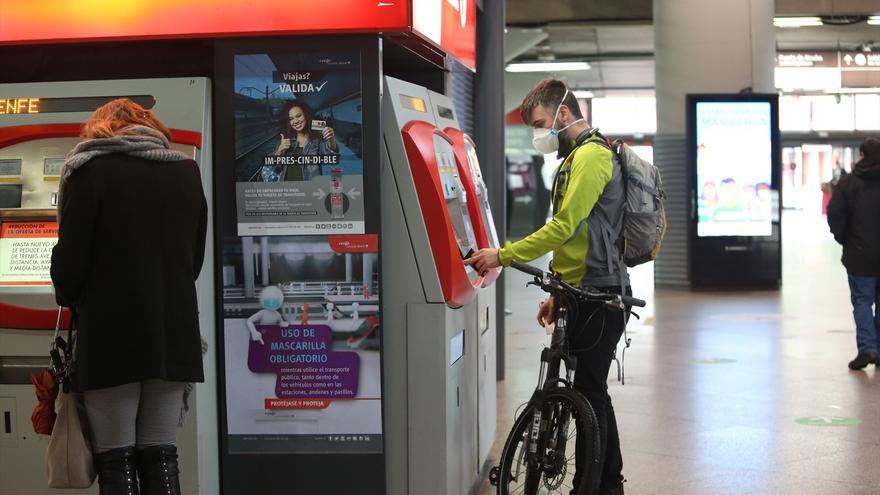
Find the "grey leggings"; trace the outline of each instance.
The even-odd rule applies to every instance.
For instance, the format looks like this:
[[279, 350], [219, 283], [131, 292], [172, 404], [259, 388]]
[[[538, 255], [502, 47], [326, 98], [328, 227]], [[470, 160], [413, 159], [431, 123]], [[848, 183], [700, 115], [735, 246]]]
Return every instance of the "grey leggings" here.
[[98, 453], [117, 448], [132, 446], [143, 448], [155, 445], [174, 445], [183, 404], [184, 382], [172, 382], [154, 379], [119, 386], [88, 391], [83, 394], [93, 442], [93, 451]]

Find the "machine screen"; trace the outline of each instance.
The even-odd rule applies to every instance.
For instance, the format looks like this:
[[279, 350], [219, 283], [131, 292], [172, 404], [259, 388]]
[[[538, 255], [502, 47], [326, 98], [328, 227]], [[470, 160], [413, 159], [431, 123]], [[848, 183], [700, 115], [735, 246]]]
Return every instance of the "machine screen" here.
[[47, 158], [44, 160], [43, 175], [47, 177], [60, 177], [63, 167], [65, 161], [64, 158]]
[[18, 159], [2, 159], [0, 162], [0, 176], [20, 176], [22, 169], [22, 160]]
[[403, 106], [408, 109], [420, 112], [427, 112], [427, 107], [424, 99], [404, 95], [400, 94], [400, 99]]
[[447, 208], [454, 230], [461, 257], [466, 258], [473, 252], [477, 250], [477, 244], [467, 207], [467, 200], [466, 193], [459, 177], [452, 145], [440, 137], [435, 135], [434, 139], [439, 175]]
[[92, 112], [99, 107], [112, 100], [119, 98], [128, 98], [134, 101], [146, 109], [152, 109], [156, 104], [156, 98], [151, 95], [114, 95], [112, 96], [66, 97], [52, 98], [37, 98], [29, 97], [0, 99], [0, 115], [9, 114], [37, 114], [79, 112]]
[[438, 105], [437, 107], [438, 113], [439, 116], [450, 120], [454, 119], [454, 114], [452, 109], [442, 106]]
[[485, 230], [489, 235], [490, 246], [495, 248], [500, 247], [488, 197], [488, 191], [482, 176], [476, 150], [470, 140], [465, 139], [464, 144], [472, 177], [474, 182], [477, 195], [476, 199], [483, 212], [481, 221], [483, 221]]
[[20, 184], [0, 184], [0, 208], [20, 208], [22, 203], [22, 194], [23, 186]]

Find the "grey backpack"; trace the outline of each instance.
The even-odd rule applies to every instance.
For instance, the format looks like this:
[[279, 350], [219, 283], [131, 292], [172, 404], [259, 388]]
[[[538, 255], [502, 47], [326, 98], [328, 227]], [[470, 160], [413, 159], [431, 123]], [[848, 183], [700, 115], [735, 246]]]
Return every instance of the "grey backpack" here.
[[621, 237], [623, 245], [623, 260], [629, 268], [657, 259], [667, 228], [665, 205], [666, 196], [659, 171], [654, 165], [642, 158], [620, 140], [616, 140], [609, 146], [619, 161], [624, 181], [625, 200], [624, 204], [623, 231]]

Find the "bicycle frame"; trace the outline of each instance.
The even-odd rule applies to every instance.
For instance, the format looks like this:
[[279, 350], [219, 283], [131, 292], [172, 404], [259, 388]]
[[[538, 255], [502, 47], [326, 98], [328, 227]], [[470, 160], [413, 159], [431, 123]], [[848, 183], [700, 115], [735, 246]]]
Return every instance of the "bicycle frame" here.
[[[525, 466], [525, 493], [536, 494], [543, 479], [547, 487], [554, 490], [561, 485], [551, 486], [548, 482], [555, 479], [561, 484], [567, 469], [566, 448], [569, 441], [569, 427], [574, 414], [587, 414], [584, 408], [590, 409], [588, 401], [574, 389], [573, 379], [577, 366], [577, 358], [568, 354], [568, 346], [571, 318], [576, 318], [577, 304], [581, 301], [593, 301], [613, 309], [628, 312], [632, 306], [645, 307], [645, 302], [627, 295], [597, 291], [593, 289], [573, 286], [556, 275], [519, 262], [512, 262], [511, 267], [534, 277], [527, 285], [534, 285], [551, 295], [556, 303], [553, 318], [555, 325], [551, 338], [550, 346], [543, 348], [537, 385], [528, 404], [532, 408], [531, 417], [520, 416], [515, 431], [521, 432], [525, 429], [520, 450], [508, 451], [508, 447], [515, 444], [517, 438], [510, 436], [503, 455], [517, 455], [515, 474], [509, 471], [514, 459], [507, 460], [507, 475], [503, 472], [501, 466], [495, 466], [490, 471], [490, 482], [497, 487], [499, 479], [518, 478], [522, 473], [521, 468]], [[553, 395], [570, 394], [574, 400], [563, 401], [550, 399]], [[594, 413], [589, 409], [589, 415], [592, 419], [592, 428], [596, 428]], [[564, 362], [566, 368], [564, 377], [560, 376], [561, 366]]]
[[[528, 438], [526, 460], [533, 466], [543, 468], [542, 463], [538, 456], [538, 452], [544, 452], [547, 446], [539, 444], [539, 440], [548, 441], [548, 436], [540, 434], [550, 426], [549, 422], [545, 420], [551, 413], [545, 406], [544, 398], [550, 389], [559, 387], [572, 388], [573, 376], [576, 370], [577, 362], [576, 358], [567, 354], [564, 347], [567, 342], [568, 308], [562, 306], [557, 308], [557, 313], [555, 319], [556, 325], [552, 335], [550, 347], [545, 347], [542, 352], [538, 383], [530, 402], [536, 405]], [[560, 377], [560, 368], [564, 361], [566, 368], [566, 374], [564, 379]], [[564, 443], [567, 438], [567, 431], [563, 432], [561, 448], [564, 452]], [[567, 418], [563, 416], [561, 424], [566, 425], [567, 430]], [[564, 416], [568, 412], [563, 411]]]

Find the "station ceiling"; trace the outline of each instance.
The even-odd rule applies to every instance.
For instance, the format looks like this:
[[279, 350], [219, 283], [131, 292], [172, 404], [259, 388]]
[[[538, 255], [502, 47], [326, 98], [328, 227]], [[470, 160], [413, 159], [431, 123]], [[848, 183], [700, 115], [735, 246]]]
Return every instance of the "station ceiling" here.
[[[590, 70], [555, 74], [574, 88], [591, 90], [598, 96], [614, 93], [627, 95], [652, 94], [654, 86], [654, 32], [651, 0], [558, 0], [545, 1], [524, 0], [507, 0], [507, 28], [505, 51], [507, 61], [566, 60], [587, 61], [592, 66]], [[777, 50], [818, 50], [857, 49], [866, 44], [873, 45], [875, 50], [880, 50], [880, 27], [868, 25], [864, 21], [849, 25], [825, 25], [817, 27], [776, 28]], [[812, 15], [839, 18], [880, 12], [879, 0], [776, 0], [776, 11], [778, 16]], [[521, 97], [537, 81], [550, 75], [546, 73], [506, 73], [506, 105], [509, 111], [517, 106]]]

